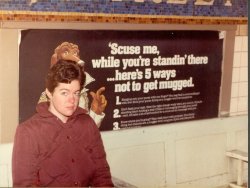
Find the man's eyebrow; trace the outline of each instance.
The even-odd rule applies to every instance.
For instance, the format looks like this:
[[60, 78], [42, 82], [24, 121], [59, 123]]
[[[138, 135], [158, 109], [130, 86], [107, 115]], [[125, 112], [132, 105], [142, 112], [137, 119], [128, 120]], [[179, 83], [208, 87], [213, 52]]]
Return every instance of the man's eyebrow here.
[[[58, 90], [60, 91], [70, 91], [70, 89], [62, 88], [60, 89]], [[73, 92], [80, 92], [82, 90], [79, 89], [75, 91]]]
[[63, 91], [64, 90], [69, 91], [69, 89], [64, 88], [60, 88], [62, 89], [59, 89], [59, 91]]

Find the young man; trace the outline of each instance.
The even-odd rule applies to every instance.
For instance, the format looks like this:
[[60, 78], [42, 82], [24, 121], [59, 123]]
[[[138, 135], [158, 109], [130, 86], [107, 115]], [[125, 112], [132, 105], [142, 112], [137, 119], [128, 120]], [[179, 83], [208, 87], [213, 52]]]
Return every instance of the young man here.
[[99, 187], [106, 187], [113, 186], [111, 175], [100, 133], [92, 118], [88, 115], [84, 109], [78, 107], [80, 93], [85, 79], [85, 75], [79, 65], [72, 61], [64, 60], [58, 60], [60, 61], [50, 68], [46, 81], [46, 93], [49, 98], [49, 102], [41, 102], [36, 106], [37, 113], [17, 127], [14, 144], [12, 161], [13, 181], [13, 186], [31, 186], [54, 187], [69, 187], [76, 186], [84, 187], [88, 186]]
[[[89, 92], [89, 90], [88, 89], [84, 87], [81, 93], [79, 102], [79, 106], [88, 111], [89, 114], [93, 119], [98, 127], [102, 126], [101, 125], [102, 120], [104, 119], [105, 115], [104, 111], [107, 105], [107, 101], [103, 93], [105, 89], [105, 87], [103, 87], [99, 88], [96, 92]], [[55, 48], [54, 53], [51, 58], [51, 66], [52, 66], [60, 60], [60, 59], [69, 60], [76, 62], [82, 66], [83, 69], [84, 67], [84, 61], [80, 59], [80, 53], [78, 45], [68, 42], [64, 42]], [[86, 79], [85, 84], [84, 86], [86, 86], [91, 83], [95, 81], [94, 77], [93, 79], [85, 70]], [[46, 92], [43, 92], [40, 97], [38, 103], [47, 101], [48, 99], [47, 100]], [[92, 99], [91, 105], [89, 108], [89, 104], [88, 93], [91, 95]]]

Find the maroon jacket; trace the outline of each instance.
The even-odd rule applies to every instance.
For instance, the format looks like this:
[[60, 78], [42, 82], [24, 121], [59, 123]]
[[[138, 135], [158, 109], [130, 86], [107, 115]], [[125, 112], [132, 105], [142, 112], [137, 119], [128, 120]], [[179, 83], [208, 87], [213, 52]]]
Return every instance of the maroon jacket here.
[[14, 144], [12, 162], [13, 186], [47, 186], [62, 187], [79, 186], [83, 187], [88, 186], [113, 186], [110, 171], [99, 130], [92, 119], [87, 115], [85, 110], [78, 108], [74, 114], [68, 119], [67, 123], [62, 123], [58, 118], [48, 111], [48, 103], [41, 103], [37, 105], [37, 113], [29, 119], [18, 126], [16, 132]]

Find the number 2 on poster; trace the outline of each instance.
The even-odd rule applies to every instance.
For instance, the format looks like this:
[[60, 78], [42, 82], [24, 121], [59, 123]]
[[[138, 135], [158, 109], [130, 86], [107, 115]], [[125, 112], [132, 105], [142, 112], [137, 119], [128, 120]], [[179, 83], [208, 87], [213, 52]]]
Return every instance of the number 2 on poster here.
[[114, 109], [113, 113], [114, 111], [113, 118], [120, 118], [122, 116], [120, 115], [119, 114], [119, 109]]

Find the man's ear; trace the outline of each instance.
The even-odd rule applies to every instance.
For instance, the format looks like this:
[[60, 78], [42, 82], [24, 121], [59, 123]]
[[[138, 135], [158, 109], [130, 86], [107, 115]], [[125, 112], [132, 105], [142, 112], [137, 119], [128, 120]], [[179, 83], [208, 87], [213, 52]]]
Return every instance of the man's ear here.
[[52, 97], [52, 95], [50, 91], [46, 88], [46, 89], [45, 91], [47, 96], [50, 100]]

